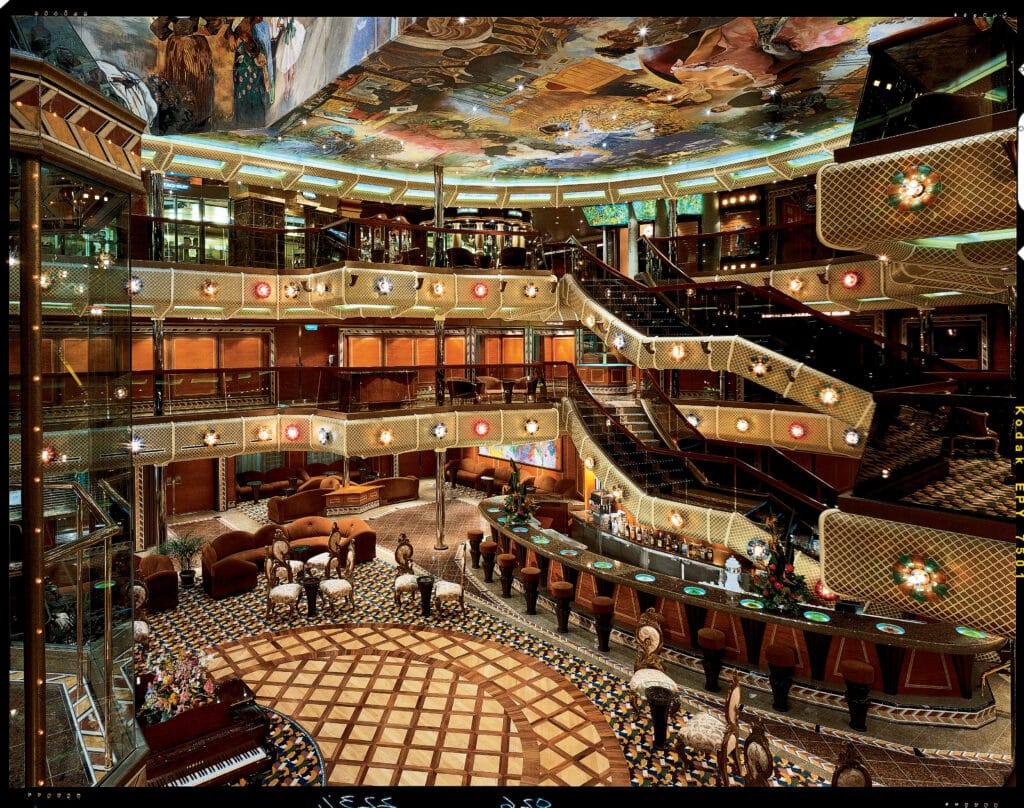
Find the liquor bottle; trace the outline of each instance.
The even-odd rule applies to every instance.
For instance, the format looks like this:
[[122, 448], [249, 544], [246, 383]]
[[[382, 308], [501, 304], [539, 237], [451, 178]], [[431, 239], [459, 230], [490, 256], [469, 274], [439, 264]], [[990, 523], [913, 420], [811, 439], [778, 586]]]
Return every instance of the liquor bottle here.
[[707, 563], [713, 563], [714, 554], [712, 545], [709, 543], [705, 545], [705, 554], [704, 558]]
[[681, 545], [679, 549], [681, 554], [685, 557], [689, 557], [689, 548], [685, 536], [683, 536]]

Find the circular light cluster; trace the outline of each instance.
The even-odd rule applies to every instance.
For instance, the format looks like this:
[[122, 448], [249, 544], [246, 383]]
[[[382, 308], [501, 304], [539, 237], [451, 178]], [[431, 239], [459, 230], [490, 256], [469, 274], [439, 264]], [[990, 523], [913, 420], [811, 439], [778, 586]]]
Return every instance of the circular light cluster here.
[[818, 391], [817, 396], [820, 402], [826, 406], [831, 407], [836, 405], [840, 399], [840, 395], [838, 390], [827, 383], [823, 388]]
[[444, 423], [437, 423], [431, 428], [431, 432], [435, 439], [441, 440], [447, 436], [448, 430], [448, 426]]
[[143, 283], [140, 277], [136, 275], [131, 275], [125, 285], [128, 293], [130, 295], [136, 294], [142, 291]]
[[132, 437], [129, 443], [129, 449], [133, 454], [137, 454], [142, 451], [144, 443], [142, 438], [136, 435]]
[[584, 460], [584, 464], [587, 469], [593, 469], [595, 465], [594, 457], [588, 456]]
[[321, 445], [326, 445], [332, 440], [333, 436], [332, 431], [325, 427], [321, 427], [318, 431], [318, 440]]
[[692, 426], [695, 427], [699, 426], [700, 422], [700, 419], [698, 415], [694, 413], [691, 413], [685, 416], [686, 421]]
[[524, 427], [526, 432], [531, 435], [536, 434], [539, 428], [539, 424], [537, 420], [531, 418], [526, 421]]
[[802, 424], [798, 422], [790, 423], [789, 430], [790, 436], [795, 439], [802, 439], [806, 434], [806, 427]]
[[746, 550], [747, 556], [757, 563], [763, 561], [768, 553], [767, 543], [763, 539], [756, 538], [749, 541]]
[[803, 289], [804, 285], [804, 281], [798, 277], [794, 277], [789, 281], [788, 286], [790, 292], [797, 293]]
[[219, 434], [214, 429], [210, 428], [201, 437], [202, 441], [206, 446], [211, 447], [215, 446], [219, 442], [220, 438]]
[[617, 350], [621, 350], [625, 347], [626, 341], [625, 336], [621, 333], [617, 333], [611, 341], [612, 346]]
[[476, 298], [481, 299], [485, 298], [487, 295], [489, 290], [487, 284], [483, 282], [477, 282], [472, 287], [472, 293]]
[[680, 512], [675, 511], [671, 513], [669, 520], [671, 524], [674, 528], [679, 529], [685, 525], [686, 519]]
[[123, 386], [115, 386], [113, 393], [116, 400], [122, 400], [126, 398], [128, 394], [127, 388]]
[[382, 296], [388, 295], [393, 289], [393, 283], [388, 277], [382, 276], [376, 280], [374, 285], [378, 294]]
[[686, 350], [684, 345], [680, 343], [674, 343], [670, 349], [670, 358], [678, 362], [683, 360], [686, 356]]
[[751, 357], [750, 366], [751, 371], [755, 376], [762, 377], [771, 371], [770, 359], [766, 356], [762, 355]]
[[847, 429], [843, 435], [844, 441], [847, 445], [856, 446], [860, 443], [861, 437], [860, 433], [856, 430], [852, 429]]
[[272, 436], [272, 431], [268, 426], [260, 427], [257, 433], [257, 439], [260, 441], [267, 441], [271, 440]]
[[900, 557], [892, 566], [892, 578], [902, 591], [917, 602], [938, 601], [948, 593], [948, 577], [936, 561], [918, 554], [908, 554]]
[[741, 418], [737, 420], [735, 425], [738, 432], [745, 433], [750, 429], [751, 425], [749, 419], [745, 418]]
[[378, 434], [378, 442], [383, 446], [388, 446], [394, 441], [394, 435], [392, 430], [385, 428]]
[[481, 420], [474, 423], [473, 430], [476, 435], [480, 437], [486, 436], [490, 430], [489, 422]]
[[284, 435], [287, 440], [292, 441], [298, 440], [301, 434], [300, 427], [296, 424], [288, 424], [284, 430]]
[[436, 297], [442, 296], [445, 292], [445, 284], [441, 281], [435, 281], [431, 286], [431, 293]]
[[928, 166], [921, 165], [904, 172], [899, 172], [893, 176], [887, 190], [888, 196], [887, 200], [889, 205], [900, 210], [909, 211], [917, 211], [934, 203], [943, 188], [941, 175]]
[[[48, 464], [61, 457], [53, 446], [48, 445], [43, 447], [40, 454], [40, 458], [43, 464]], [[66, 459], [65, 455], [60, 459]]]
[[254, 288], [254, 293], [257, 298], [264, 299], [270, 297], [272, 290], [271, 284], [265, 281], [259, 281]]
[[842, 283], [845, 288], [852, 289], [858, 285], [861, 279], [858, 273], [852, 271], [845, 273], [842, 277]]
[[523, 289], [523, 293], [525, 297], [531, 299], [536, 297], [539, 292], [539, 287], [533, 283], [528, 283]]
[[300, 287], [292, 281], [284, 285], [283, 291], [286, 298], [293, 299], [297, 298], [300, 291]]
[[201, 291], [203, 295], [212, 298], [219, 292], [219, 284], [212, 280], [206, 279], [201, 286]]

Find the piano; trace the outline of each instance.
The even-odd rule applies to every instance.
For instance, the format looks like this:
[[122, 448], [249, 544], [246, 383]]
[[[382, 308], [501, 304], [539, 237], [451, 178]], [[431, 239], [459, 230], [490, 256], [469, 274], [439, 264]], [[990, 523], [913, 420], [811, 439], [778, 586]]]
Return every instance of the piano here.
[[269, 740], [270, 721], [267, 712], [255, 703], [252, 691], [240, 679], [232, 679], [217, 686], [215, 702], [198, 707], [154, 725], [141, 727], [150, 751], [146, 766], [147, 785], [155, 787], [216, 786], [267, 770], [274, 763], [275, 751]]

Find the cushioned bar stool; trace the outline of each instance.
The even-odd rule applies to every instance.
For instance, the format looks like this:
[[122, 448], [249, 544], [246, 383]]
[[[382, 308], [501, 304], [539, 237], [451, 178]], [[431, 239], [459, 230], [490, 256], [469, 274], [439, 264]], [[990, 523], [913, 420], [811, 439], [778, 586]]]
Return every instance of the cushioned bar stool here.
[[539, 583], [541, 572], [539, 568], [535, 567], [525, 567], [520, 570], [520, 579], [523, 585], [524, 594], [526, 602], [526, 614], [531, 615], [537, 615], [536, 606], [538, 594]]
[[503, 553], [497, 555], [495, 559], [499, 570], [501, 587], [501, 597], [506, 598], [511, 598], [511, 589], [513, 578], [513, 574], [516, 562], [516, 556], [511, 553]]
[[493, 572], [495, 564], [495, 558], [497, 551], [497, 544], [490, 540], [481, 542], [480, 547], [481, 562], [484, 572], [484, 581], [487, 583], [493, 583]]
[[869, 699], [868, 695], [875, 678], [874, 668], [870, 664], [856, 660], [844, 660], [839, 667], [839, 671], [846, 684], [846, 699], [850, 718], [849, 725], [853, 729], [861, 731], [866, 730], [866, 717], [869, 704]]
[[789, 692], [792, 685], [796, 656], [793, 647], [781, 644], [771, 644], [765, 650], [765, 656], [770, 672], [770, 683], [773, 695], [773, 708], [782, 712], [789, 711]]
[[703, 652], [703, 662], [705, 674], [705, 687], [709, 692], [719, 692], [719, 675], [721, 670], [726, 638], [724, 633], [720, 630], [712, 628], [703, 628], [698, 631], [698, 643]]
[[591, 602], [595, 620], [595, 630], [597, 635], [599, 651], [608, 652], [614, 606], [614, 602], [612, 598], [604, 596], [594, 596]]
[[551, 584], [550, 589], [552, 595], [555, 600], [556, 608], [556, 614], [559, 633], [568, 633], [568, 620], [570, 612], [570, 605], [573, 595], [573, 585], [566, 581], [558, 581]]
[[469, 543], [472, 562], [472, 566], [475, 570], [480, 568], [480, 546], [484, 537], [484, 531], [477, 529], [467, 531], [467, 539]]

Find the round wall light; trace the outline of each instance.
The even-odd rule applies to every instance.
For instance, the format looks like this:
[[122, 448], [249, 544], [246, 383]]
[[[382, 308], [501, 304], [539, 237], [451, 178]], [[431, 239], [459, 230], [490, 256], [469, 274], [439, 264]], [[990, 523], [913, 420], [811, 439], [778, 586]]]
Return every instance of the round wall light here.
[[486, 421], [481, 420], [474, 423], [473, 430], [476, 435], [480, 437], [486, 436], [490, 430], [490, 424]]
[[265, 281], [259, 281], [254, 288], [254, 294], [259, 299], [268, 299], [272, 293], [272, 287], [270, 283]]
[[291, 441], [295, 441], [299, 439], [301, 434], [301, 428], [296, 424], [288, 424], [284, 430], [284, 435], [287, 440]]

